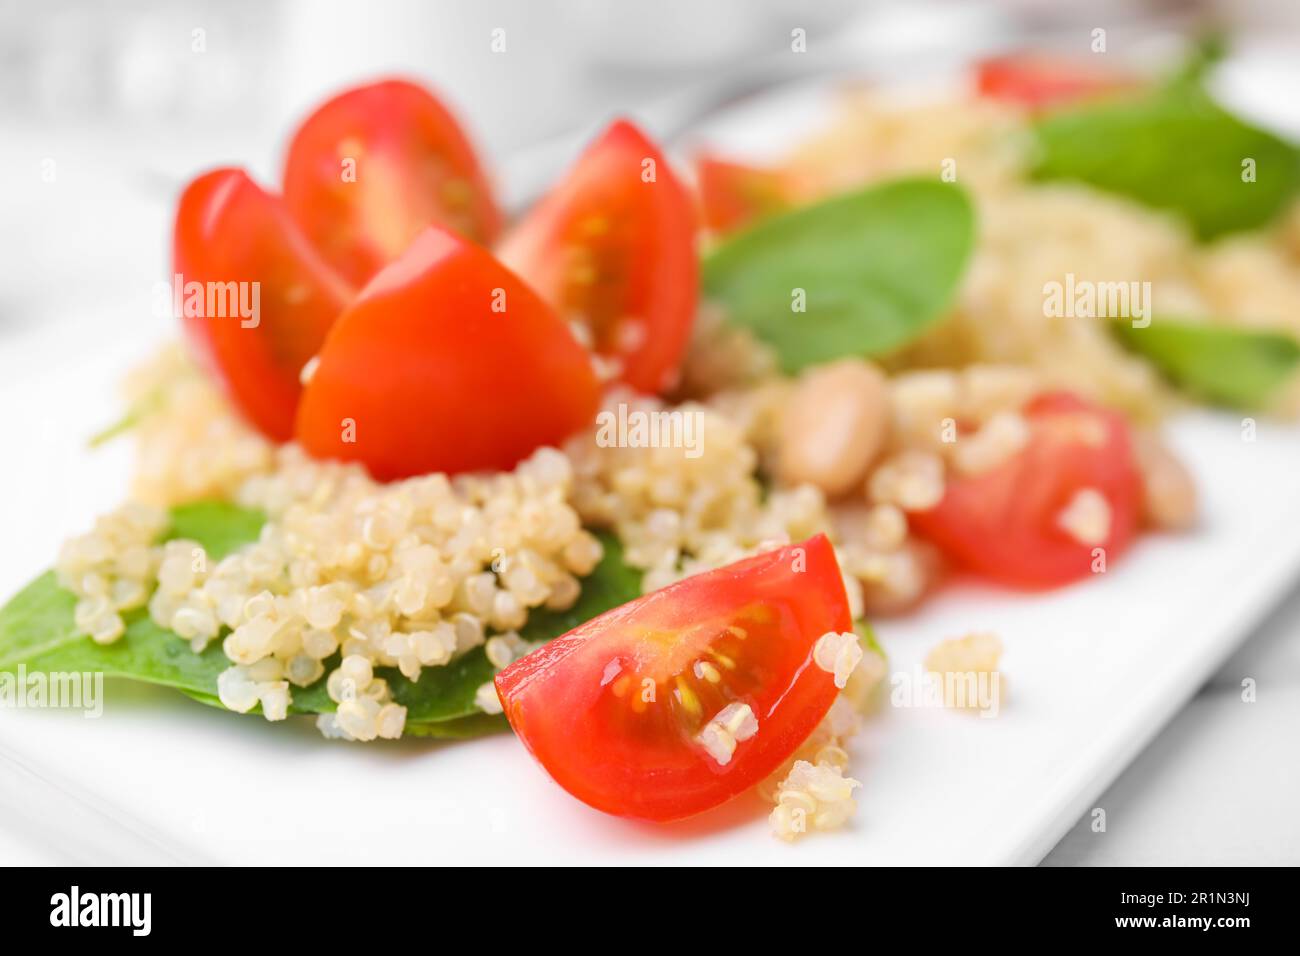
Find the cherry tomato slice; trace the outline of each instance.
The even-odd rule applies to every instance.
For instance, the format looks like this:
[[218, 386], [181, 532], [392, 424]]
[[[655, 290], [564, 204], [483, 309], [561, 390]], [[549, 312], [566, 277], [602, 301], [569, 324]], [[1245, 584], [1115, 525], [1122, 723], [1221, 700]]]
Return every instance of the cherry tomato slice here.
[[290, 142], [284, 173], [284, 193], [289, 209], [327, 260], [358, 286], [398, 255], [429, 224], [441, 224], [479, 243], [492, 242], [500, 228], [500, 215], [472, 145], [451, 113], [428, 90], [403, 80], [388, 80], [349, 90], [326, 102], [307, 118]]
[[694, 320], [698, 295], [698, 267], [695, 248], [696, 218], [692, 200], [657, 147], [629, 122], [617, 121], [589, 146], [565, 179], [510, 232], [500, 245], [500, 257], [538, 290], [566, 320], [579, 320], [589, 327], [595, 352], [616, 364], [617, 378], [643, 392], [658, 393], [675, 384]]
[[405, 254], [378, 274], [332, 328], [300, 403], [295, 435], [314, 456], [362, 461], [376, 478], [387, 480], [427, 473], [509, 468], [541, 445], [557, 443], [593, 421], [600, 392], [588, 355], [549, 307], [482, 248], [440, 227], [430, 227], [415, 240]]
[[718, 235], [729, 233], [756, 220], [791, 207], [795, 202], [792, 187], [786, 175], [780, 171], [726, 160], [705, 154], [696, 158], [696, 172], [703, 221], [706, 228]]
[[[1142, 490], [1127, 423], [1118, 415], [1067, 393], [1048, 393], [1029, 402], [1024, 411], [1030, 426], [1030, 440], [1021, 451], [990, 471], [965, 478], [950, 479], [941, 502], [930, 510], [910, 514], [911, 527], [961, 564], [1004, 584], [1026, 588], [1050, 588], [1068, 583], [1094, 572], [1095, 548], [1102, 548], [1107, 563], [1122, 553], [1136, 535]], [[1082, 540], [1062, 524], [1063, 511], [1085, 490], [1095, 503], [1098, 493], [1106, 504], [1094, 540]]]
[[[655, 820], [677, 819], [715, 807], [764, 779], [789, 758], [827, 712], [837, 693], [832, 676], [813, 662], [813, 646], [826, 632], [852, 629], [843, 581], [830, 543], [820, 535], [800, 545], [789, 546], [682, 580], [599, 616], [510, 665], [496, 677], [496, 688], [512, 727], [536, 759], [561, 786], [585, 803], [611, 814]], [[758, 723], [752, 737], [741, 731], [726, 762], [701, 742], [701, 734], [728, 705], [747, 706]]]
[[240, 169], [218, 169], [197, 178], [184, 190], [177, 208], [173, 249], [174, 272], [181, 289], [181, 317], [190, 339], [240, 412], [269, 437], [281, 441], [291, 438], [299, 394], [301, 369], [315, 354], [353, 292], [317, 255], [278, 198], [265, 192]]
[[1133, 77], [1074, 60], [1060, 60], [1041, 55], [1014, 54], [984, 61], [976, 67], [976, 86], [981, 95], [1038, 110], [1136, 87], [1138, 82]]

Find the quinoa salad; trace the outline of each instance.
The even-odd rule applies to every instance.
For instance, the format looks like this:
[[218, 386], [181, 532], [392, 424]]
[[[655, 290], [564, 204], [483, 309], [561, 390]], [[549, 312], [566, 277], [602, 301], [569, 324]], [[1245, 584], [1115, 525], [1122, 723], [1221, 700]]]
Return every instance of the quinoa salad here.
[[[672, 158], [629, 121], [611, 123], [533, 207], [505, 217], [481, 161], [451, 111], [423, 86], [391, 79], [345, 91], [310, 114], [289, 140], [282, 184], [269, 190], [235, 167], [199, 175], [179, 198], [172, 249], [178, 337], [127, 378], [122, 431], [135, 446], [135, 478], [123, 504], [62, 546], [53, 568], [0, 609], [0, 672], [85, 668], [174, 688], [198, 702], [271, 722], [310, 719], [326, 739], [358, 743], [513, 732], [550, 776], [573, 796], [606, 813], [663, 822], [694, 815], [756, 790], [780, 840], [844, 826], [854, 814], [853, 737], [881, 703], [889, 664], [870, 622], [907, 614], [959, 577], [975, 577], [1015, 593], [1088, 586], [1145, 534], [1196, 534], [1197, 483], [1162, 437], [1163, 422], [1192, 401], [1285, 418], [1300, 408], [1300, 152], [1223, 109], [1203, 91], [1195, 63], [1171, 77], [1104, 73], [1016, 55], [978, 65], [965, 89], [920, 103], [866, 88], [848, 93], [829, 128], [766, 166], [704, 150]], [[997, 633], [935, 634], [925, 664], [953, 711], [980, 709], [988, 686], [1006, 698]], [[1165, 170], [1189, 160], [1181, 138], [1207, 144], [1198, 192], [1176, 189]]]

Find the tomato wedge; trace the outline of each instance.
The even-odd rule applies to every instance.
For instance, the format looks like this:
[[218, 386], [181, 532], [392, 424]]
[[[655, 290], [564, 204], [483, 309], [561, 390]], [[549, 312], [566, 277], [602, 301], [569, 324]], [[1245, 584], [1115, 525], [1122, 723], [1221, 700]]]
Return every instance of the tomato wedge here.
[[218, 169], [197, 178], [182, 192], [174, 228], [173, 261], [181, 292], [181, 319], [191, 339], [240, 412], [267, 436], [282, 441], [292, 437], [302, 367], [315, 355], [329, 330], [353, 292], [318, 256], [289, 215], [280, 199], [263, 191], [241, 169]]
[[618, 379], [645, 393], [659, 393], [675, 384], [695, 316], [698, 294], [698, 267], [695, 248], [696, 218], [692, 200], [657, 147], [630, 123], [618, 120], [590, 145], [564, 180], [509, 233], [500, 246], [501, 259], [533, 285], [564, 319], [581, 321], [589, 328], [594, 351], [614, 365]]
[[593, 421], [600, 392], [588, 355], [547, 305], [481, 247], [439, 227], [430, 227], [415, 240], [405, 254], [378, 274], [332, 328], [299, 405], [296, 438], [315, 456], [363, 462], [376, 478], [387, 480], [427, 473], [509, 468], [541, 445], [557, 443]]
[[290, 142], [284, 173], [284, 193], [289, 209], [324, 256], [342, 274], [359, 286], [400, 253], [429, 224], [440, 224], [484, 244], [495, 239], [502, 220], [473, 147], [452, 114], [426, 89], [402, 80], [386, 80], [347, 91], [326, 102], [307, 118]]
[[696, 157], [696, 174], [703, 221], [706, 228], [718, 235], [729, 233], [756, 220], [791, 207], [796, 202], [791, 183], [782, 171], [735, 162], [705, 154]]
[[[599, 616], [510, 665], [496, 677], [496, 688], [512, 727], [536, 759], [562, 787], [587, 804], [611, 814], [654, 820], [674, 820], [715, 807], [767, 777], [806, 739], [831, 706], [837, 692], [832, 675], [813, 662], [813, 647], [824, 634], [852, 629], [847, 597], [833, 550], [824, 534], [799, 545], [789, 546], [682, 580]], [[758, 726], [736, 734], [732, 752], [710, 750], [700, 736], [729, 706], [732, 713], [747, 706]]]
[[1067, 393], [1047, 393], [1031, 401], [1023, 411], [1031, 427], [1028, 443], [1020, 452], [986, 473], [950, 480], [939, 504], [930, 510], [909, 514], [911, 526], [959, 563], [997, 581], [1022, 588], [1050, 588], [1084, 577], [1094, 570], [1095, 549], [1102, 548], [1108, 563], [1132, 542], [1138, 523], [1142, 488], [1127, 424], [1120, 416]]
[[1076, 60], [1062, 60], [1041, 55], [1013, 54], [983, 61], [976, 67], [976, 85], [980, 94], [990, 98], [1021, 105], [1037, 110], [1137, 87], [1137, 81], [1134, 77]]

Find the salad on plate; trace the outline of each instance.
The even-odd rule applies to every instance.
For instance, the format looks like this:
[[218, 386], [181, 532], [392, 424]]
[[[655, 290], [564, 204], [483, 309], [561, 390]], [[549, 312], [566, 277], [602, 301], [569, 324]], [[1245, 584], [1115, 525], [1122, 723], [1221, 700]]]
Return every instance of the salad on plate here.
[[[1198, 494], [1193, 476], [1161, 438], [1161, 421], [1191, 399], [1255, 414], [1294, 415], [1300, 401], [1300, 151], [1225, 109], [1206, 93], [1200, 64], [1161, 78], [1010, 55], [977, 66], [964, 89], [920, 102], [854, 87], [825, 131], [763, 165], [710, 148], [671, 156], [629, 120], [611, 122], [531, 209], [504, 215], [480, 158], [452, 112], [420, 84], [394, 78], [348, 90], [320, 106], [291, 135], [279, 184], [260, 184], [238, 167], [203, 172], [176, 202], [171, 293], [179, 337], [128, 377], [126, 417], [99, 439], [127, 431], [138, 445], [136, 476], [126, 502], [64, 545], [54, 565], [0, 608], [0, 673], [88, 672], [171, 687], [201, 703], [272, 722], [307, 716], [327, 739], [361, 742], [513, 732], [560, 787], [603, 812], [661, 822], [698, 814], [757, 788], [781, 839], [842, 826], [855, 810], [850, 743], [877, 703], [888, 665], [869, 621], [907, 613], [955, 577], [974, 576], [1015, 592], [1089, 586], [1146, 533], [1195, 533]], [[952, 708], [980, 709], [1002, 683], [996, 634], [944, 634], [925, 660]]]

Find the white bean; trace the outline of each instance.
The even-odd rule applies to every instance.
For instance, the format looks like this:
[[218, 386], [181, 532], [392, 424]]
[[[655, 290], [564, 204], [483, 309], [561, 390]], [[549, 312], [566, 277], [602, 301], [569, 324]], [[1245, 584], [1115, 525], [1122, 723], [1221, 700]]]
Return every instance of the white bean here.
[[788, 484], [807, 482], [817, 486], [832, 497], [846, 493], [861, 483], [886, 440], [889, 423], [887, 383], [881, 371], [859, 359], [845, 359], [807, 371], [799, 380], [782, 415], [777, 464], [779, 476]]
[[1134, 436], [1134, 449], [1143, 484], [1143, 517], [1150, 526], [1181, 531], [1191, 527], [1196, 520], [1197, 506], [1197, 494], [1194, 480], [1185, 466], [1159, 438], [1148, 433], [1139, 433]]

